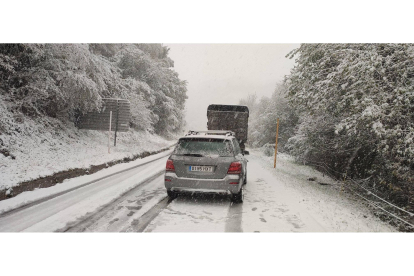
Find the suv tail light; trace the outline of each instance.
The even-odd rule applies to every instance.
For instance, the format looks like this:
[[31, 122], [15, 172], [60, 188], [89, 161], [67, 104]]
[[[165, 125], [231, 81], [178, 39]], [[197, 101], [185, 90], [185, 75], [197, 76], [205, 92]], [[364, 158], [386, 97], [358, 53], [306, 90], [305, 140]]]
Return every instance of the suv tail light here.
[[242, 166], [240, 162], [232, 162], [230, 165], [229, 169], [228, 170], [227, 174], [240, 174], [242, 169]]
[[175, 172], [175, 168], [172, 160], [168, 159], [166, 165], [166, 171], [168, 171]]

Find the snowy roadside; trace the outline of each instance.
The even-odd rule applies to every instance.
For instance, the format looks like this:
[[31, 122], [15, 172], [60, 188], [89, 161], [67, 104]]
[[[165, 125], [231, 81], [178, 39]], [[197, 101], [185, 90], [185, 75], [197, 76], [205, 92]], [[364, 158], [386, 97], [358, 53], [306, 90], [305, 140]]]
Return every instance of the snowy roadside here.
[[136, 160], [128, 163], [124, 163], [116, 165], [100, 171], [94, 174], [82, 176], [70, 179], [65, 180], [64, 182], [48, 188], [38, 189], [31, 191], [24, 192], [12, 198], [6, 200], [0, 201], [0, 215], [6, 212], [20, 207], [31, 203], [63, 192], [83, 185], [86, 183], [108, 176], [117, 172], [129, 169], [138, 165], [143, 164], [170, 154], [173, 150], [169, 150], [145, 158]]
[[[242, 228], [246, 231], [268, 231], [272, 218], [283, 217], [295, 227], [294, 231], [317, 232], [323, 231], [334, 232], [392, 232], [397, 231], [394, 227], [376, 217], [370, 208], [353, 195], [343, 192], [341, 188], [342, 184], [308, 166], [297, 164], [291, 156], [278, 152], [276, 169], [273, 168], [273, 156], [267, 156], [256, 150], [251, 150], [252, 156], [257, 162], [248, 163], [255, 166], [260, 165], [256, 169], [257, 173], [249, 179], [256, 184], [247, 186], [247, 197], [251, 204], [245, 202], [243, 208], [250, 206], [261, 215], [260, 219], [266, 220], [268, 225], [260, 227], [249, 227], [249, 224], [244, 223]], [[276, 204], [280, 206], [272, 214], [272, 208]], [[274, 226], [283, 229], [282, 225]], [[247, 215], [243, 219], [249, 221]], [[260, 196], [261, 201], [256, 200]]]
[[128, 132], [118, 132], [116, 147], [113, 146], [114, 140], [114, 132], [110, 136], [110, 153], [108, 153], [108, 132], [79, 129], [70, 121], [58, 118], [42, 117], [33, 118], [14, 114], [7, 110], [3, 102], [0, 102], [0, 109], [3, 113], [0, 122], [0, 190], [1, 194], [0, 199], [5, 198], [7, 192], [13, 192], [10, 188], [14, 188], [14, 196], [28, 188], [16, 187], [23, 183], [37, 187], [47, 187], [56, 182], [45, 185], [37, 183], [24, 183], [41, 178], [53, 176], [61, 179], [68, 177], [65, 172], [76, 170], [86, 171], [92, 167], [121, 160], [133, 160], [142, 155], [146, 156], [148, 152], [155, 152], [172, 145], [176, 140], [172, 138], [166, 139], [146, 131], [137, 131], [131, 128]]
[[62, 231], [85, 220], [89, 219], [90, 215], [94, 214], [103, 208], [109, 206], [117, 200], [129, 194], [129, 192], [150, 180], [154, 177], [163, 173], [165, 162], [168, 157], [166, 156], [155, 161], [145, 165], [91, 184], [33, 206], [22, 210], [15, 214], [11, 214], [0, 218], [0, 232], [47, 232]]
[[[5, 190], [19, 185], [19, 183], [51, 175], [55, 173], [72, 169], [83, 168], [88, 169], [90, 166], [103, 164], [108, 162], [125, 158], [130, 158], [136, 155], [144, 152], [155, 151], [172, 145], [175, 141], [169, 141], [158, 136], [145, 132], [130, 131], [126, 133], [119, 133], [116, 147], [111, 146], [111, 153], [108, 153], [108, 137], [106, 133], [97, 131], [82, 130], [78, 130], [77, 137], [66, 135], [60, 137], [51, 137], [46, 141], [36, 137], [27, 136], [16, 144], [12, 144], [9, 148], [14, 158], [0, 154], [0, 190]], [[44, 133], [45, 137], [51, 135], [50, 133]]]

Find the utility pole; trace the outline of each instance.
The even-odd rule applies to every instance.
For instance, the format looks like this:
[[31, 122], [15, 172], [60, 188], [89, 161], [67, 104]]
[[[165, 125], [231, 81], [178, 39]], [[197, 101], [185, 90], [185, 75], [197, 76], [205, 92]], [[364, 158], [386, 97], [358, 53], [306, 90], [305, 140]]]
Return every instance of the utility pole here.
[[274, 168], [276, 168], [276, 162], [277, 152], [278, 136], [279, 120], [279, 118], [277, 118], [277, 124], [276, 135], [275, 148], [274, 163]]

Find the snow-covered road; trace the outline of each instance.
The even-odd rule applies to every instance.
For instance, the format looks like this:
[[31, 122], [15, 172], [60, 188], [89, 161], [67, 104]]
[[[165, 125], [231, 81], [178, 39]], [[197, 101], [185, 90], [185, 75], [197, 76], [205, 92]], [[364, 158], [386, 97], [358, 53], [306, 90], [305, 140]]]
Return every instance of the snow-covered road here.
[[[181, 196], [169, 204], [150, 224], [145, 230], [149, 232], [259, 232], [388, 232], [396, 231], [391, 227], [373, 216], [365, 206], [348, 198], [332, 185], [335, 185], [333, 180], [308, 167], [295, 164], [288, 156], [282, 155], [278, 160], [277, 169], [273, 169], [273, 159], [251, 150], [248, 166], [248, 180], [245, 189], [244, 204], [233, 204], [225, 197], [200, 197]], [[306, 180], [311, 177], [316, 177], [328, 185], [322, 185]]]
[[[395, 231], [392, 227], [373, 216], [365, 206], [340, 192], [334, 181], [308, 167], [295, 164], [288, 156], [282, 155], [278, 159], [277, 169], [273, 169], [271, 158], [263, 156], [260, 152], [251, 151], [248, 166], [248, 181], [245, 187], [245, 198], [243, 204], [232, 204], [228, 197], [219, 195], [181, 195], [173, 201], [168, 201], [163, 183], [163, 172], [167, 156], [160, 159], [148, 156], [148, 163], [120, 174], [114, 175], [30, 207], [0, 215], [0, 231], [5, 232], [27, 231], [34, 232], [66, 231], [111, 232], [283, 232], [388, 232]], [[329, 185], [321, 185], [316, 181], [308, 181], [308, 177], [317, 177], [318, 181]], [[29, 192], [24, 194], [25, 199], [31, 196]], [[17, 196], [13, 201], [19, 201]], [[145, 158], [138, 162], [145, 162]]]
[[[23, 193], [11, 199], [0, 202], [0, 210], [3, 210], [3, 214], [0, 214], [0, 232], [15, 232], [19, 231], [40, 232], [47, 232], [64, 230], [89, 218], [91, 215], [96, 213], [106, 206], [110, 206], [127, 196], [162, 174], [164, 170], [165, 163], [168, 157], [170, 151], [132, 162], [129, 164], [121, 164], [101, 171], [93, 175], [84, 176], [76, 178], [62, 184], [47, 188]], [[39, 203], [26, 207], [19, 206], [29, 203], [39, 201]], [[123, 172], [117, 174], [117, 170]], [[47, 199], [42, 202], [42, 198]], [[13, 208], [17, 208], [16, 212]]]

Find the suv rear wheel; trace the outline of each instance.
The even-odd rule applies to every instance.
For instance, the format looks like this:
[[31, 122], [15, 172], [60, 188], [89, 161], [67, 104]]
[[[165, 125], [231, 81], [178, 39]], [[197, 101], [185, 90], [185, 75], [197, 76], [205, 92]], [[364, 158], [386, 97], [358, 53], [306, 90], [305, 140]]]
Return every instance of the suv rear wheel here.
[[243, 188], [241, 188], [239, 192], [240, 193], [234, 194], [232, 196], [232, 202], [237, 203], [243, 203], [244, 196], [243, 193]]
[[174, 199], [179, 195], [177, 193], [170, 190], [167, 190], [167, 194], [170, 199]]

